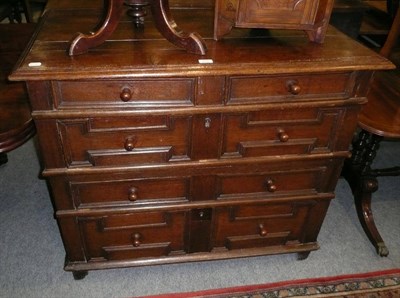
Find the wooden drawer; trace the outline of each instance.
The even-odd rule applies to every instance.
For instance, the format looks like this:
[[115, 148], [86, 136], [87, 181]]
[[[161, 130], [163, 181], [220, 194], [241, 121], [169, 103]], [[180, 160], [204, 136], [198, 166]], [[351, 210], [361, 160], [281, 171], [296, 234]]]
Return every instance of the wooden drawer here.
[[220, 200], [258, 199], [275, 198], [283, 198], [301, 196], [312, 196], [322, 192], [333, 192], [330, 183], [332, 177], [336, 177], [342, 163], [341, 161], [332, 162], [322, 161], [317, 162], [301, 163], [289, 163], [278, 166], [271, 165], [269, 170], [257, 168], [253, 165], [253, 171], [249, 173], [239, 173], [235, 170], [228, 174], [220, 175], [217, 176], [216, 189]]
[[[52, 126], [56, 126], [55, 140], [60, 139], [59, 147], [64, 151], [64, 160], [60, 161], [70, 167], [113, 166], [127, 166], [151, 164], [162, 164], [193, 160], [259, 157], [263, 156], [325, 154], [337, 151], [347, 151], [354, 127], [359, 106], [347, 107], [318, 107], [309, 106], [305, 107], [279, 107], [242, 113], [170, 116], [166, 115], [106, 117], [37, 121], [39, 137], [47, 137]], [[348, 129], [338, 129], [345, 120], [348, 124]], [[46, 132], [46, 136], [42, 136], [42, 132]]]
[[[46, 161], [46, 168], [63, 167], [88, 167], [135, 166], [151, 164], [169, 164], [185, 161], [291, 155], [327, 154], [336, 151], [347, 151], [356, 123], [356, 116], [359, 109], [358, 105], [344, 106], [341, 100], [338, 104], [325, 107], [312, 106], [279, 105], [263, 110], [233, 113], [219, 113], [204, 115], [159, 115], [121, 116], [63, 119], [39, 119], [35, 122], [40, 139], [48, 138], [51, 134], [54, 148], [46, 148], [50, 151], [63, 150], [63, 155], [47, 156], [58, 159]], [[339, 129], [344, 122], [348, 123], [346, 129]]]
[[54, 202], [58, 210], [87, 209], [129, 207], [156, 207], [194, 202], [215, 203], [219, 200], [231, 201], [244, 200], [259, 200], [275, 198], [285, 198], [312, 197], [319, 193], [332, 193], [336, 184], [331, 181], [336, 181], [344, 158], [337, 159], [320, 159], [308, 161], [275, 162], [253, 163], [235, 166], [216, 168], [194, 166], [190, 168], [163, 168], [153, 167], [130, 172], [114, 172], [85, 175], [71, 175], [67, 177], [60, 175], [50, 177], [50, 183], [55, 195]]
[[95, 118], [74, 119], [57, 121], [57, 128], [60, 135], [65, 157], [65, 161], [68, 166], [126, 166], [137, 164], [165, 163], [171, 161], [188, 160], [190, 146], [191, 126], [191, 117], [175, 117], [162, 115], [160, 116], [151, 116]]
[[336, 73], [334, 74], [323, 74], [280, 76], [257, 76], [235, 77], [230, 77], [229, 81], [230, 87], [227, 102], [228, 105], [235, 104], [243, 104], [280, 101], [285, 100], [308, 99], [319, 99], [323, 96], [331, 98], [347, 98], [351, 89], [352, 84], [351, 75], [348, 73]]
[[175, 178], [171, 177], [167, 178], [160, 178], [154, 177], [145, 179], [145, 178], [132, 179], [112, 180], [103, 175], [103, 179], [91, 181], [69, 181], [68, 185], [72, 198], [74, 208], [81, 208], [112, 207], [133, 205], [137, 206], [145, 204], [168, 204], [187, 201], [189, 197], [190, 178]]
[[193, 98], [195, 83], [195, 79], [190, 79], [171, 78], [169, 79], [152, 79], [130, 80], [112, 81], [114, 80], [94, 81], [58, 81], [52, 83], [55, 100], [55, 104], [57, 108], [79, 108], [84, 107], [97, 108], [114, 106], [125, 107], [147, 106], [148, 107], [152, 106], [156, 107], [165, 106], [193, 106], [194, 98]]
[[223, 143], [221, 153], [221, 158], [271, 156], [314, 154], [326, 153], [343, 150], [348, 151], [347, 147], [352, 135], [353, 128], [357, 123], [348, 121], [349, 129], [347, 130], [341, 129], [341, 123], [350, 117], [355, 120], [359, 108], [327, 107], [306, 107], [290, 108], [282, 107], [272, 109], [256, 111], [240, 114], [230, 114], [225, 116], [224, 121]]
[[315, 222], [322, 221], [326, 213], [327, 208], [330, 200], [320, 202], [312, 201], [280, 203], [234, 206], [230, 207], [216, 208], [214, 222], [213, 246], [215, 250], [227, 249], [228, 250], [270, 246], [276, 246], [295, 245], [308, 241], [305, 234], [310, 224], [309, 220], [313, 209], [321, 206], [320, 214], [313, 214]]
[[173, 254], [182, 254], [184, 250], [184, 232], [186, 213], [184, 210], [177, 212], [148, 212], [112, 215], [97, 217], [82, 217], [78, 218], [78, 223], [80, 228], [85, 251], [85, 255], [88, 261], [124, 260], [131, 259], [155, 257], [167, 256]]

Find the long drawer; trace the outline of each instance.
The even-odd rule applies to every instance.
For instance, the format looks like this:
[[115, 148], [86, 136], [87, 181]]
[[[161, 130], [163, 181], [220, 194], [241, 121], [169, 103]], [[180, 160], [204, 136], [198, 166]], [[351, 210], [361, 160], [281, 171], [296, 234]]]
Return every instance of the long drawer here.
[[155, 108], [176, 107], [187, 107], [205, 104], [243, 104], [269, 102], [286, 100], [290, 101], [316, 99], [323, 97], [336, 98], [349, 98], [354, 84], [351, 73], [321, 74], [302, 75], [238, 76], [200, 77], [158, 79], [148, 78], [127, 80], [79, 81], [52, 81], [52, 90], [54, 105], [57, 109], [98, 108], [102, 109], [113, 108], [136, 108], [151, 107]]
[[[319, 107], [278, 107], [265, 110], [234, 113], [224, 113], [192, 115], [154, 115], [81, 118], [52, 120], [42, 119], [36, 121], [40, 137], [45, 138], [52, 134], [54, 147], [48, 149], [52, 151], [62, 150], [63, 154], [52, 158], [59, 158], [58, 163], [68, 167], [129, 166], [151, 164], [168, 164], [184, 161], [193, 161], [205, 159], [262, 157], [281, 155], [304, 155], [326, 153], [346, 150], [356, 124], [356, 114], [359, 109], [358, 105], [345, 108], [341, 106]], [[60, 165], [47, 164], [48, 168], [59, 167]], [[339, 129], [346, 120], [346, 129]]]
[[[169, 257], [186, 256], [195, 253], [193, 261], [199, 253], [211, 253], [210, 258], [214, 252], [232, 251], [245, 249], [266, 248], [275, 247], [274, 251], [284, 252], [286, 247], [301, 251], [301, 244], [315, 244], [319, 228], [325, 216], [330, 200], [326, 199], [312, 199], [301, 201], [292, 202], [245, 204], [210, 208], [195, 210], [186, 209], [122, 213], [110, 213], [93, 216], [80, 216], [69, 220], [64, 217], [59, 218], [61, 231], [68, 231], [68, 237], [63, 238], [68, 251], [77, 252], [70, 255], [67, 262], [110, 263], [110, 265], [103, 264], [103, 268], [112, 267], [112, 261], [127, 261], [160, 258], [165, 260]], [[84, 247], [83, 251], [75, 250], [77, 239], [80, 243], [77, 247]]]
[[241, 165], [220, 167], [198, 166], [179, 168], [172, 170], [165, 168], [151, 168], [146, 170], [121, 172], [115, 172], [85, 175], [54, 176], [49, 179], [51, 186], [55, 193], [55, 203], [58, 210], [72, 210], [125, 207], [134, 208], [142, 208], [178, 205], [186, 205], [191, 203], [216, 204], [229, 204], [229, 202], [252, 201], [258, 201], [269, 199], [273, 200], [304, 197], [312, 197], [322, 193], [332, 193], [343, 162], [343, 157], [332, 159], [321, 159], [305, 161], [277, 162], [250, 163]]

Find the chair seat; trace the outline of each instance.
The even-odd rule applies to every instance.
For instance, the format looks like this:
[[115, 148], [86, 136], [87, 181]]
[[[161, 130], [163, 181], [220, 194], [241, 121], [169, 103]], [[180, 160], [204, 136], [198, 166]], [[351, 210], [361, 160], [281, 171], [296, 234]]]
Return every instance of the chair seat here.
[[364, 106], [359, 118], [359, 126], [363, 129], [371, 133], [388, 138], [400, 138], [400, 71], [382, 71], [375, 74], [368, 97], [368, 103]]

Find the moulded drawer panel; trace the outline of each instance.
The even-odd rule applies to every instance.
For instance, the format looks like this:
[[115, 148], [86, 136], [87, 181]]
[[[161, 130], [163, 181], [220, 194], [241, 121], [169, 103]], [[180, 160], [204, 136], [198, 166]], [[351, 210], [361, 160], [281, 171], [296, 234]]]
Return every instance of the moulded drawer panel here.
[[109, 206], [137, 205], [152, 204], [163, 204], [181, 202], [187, 201], [189, 197], [189, 189], [190, 185], [189, 178], [158, 178], [155, 177], [151, 178], [108, 180], [105, 178], [101, 180], [87, 181], [72, 181], [68, 183], [75, 208], [91, 208]]
[[217, 183], [217, 191], [219, 194], [218, 199], [224, 199], [247, 198], [260, 198], [302, 195], [312, 195], [321, 192], [327, 191], [327, 180], [331, 178], [331, 170], [322, 165], [311, 168], [301, 168], [289, 170], [278, 170], [259, 173], [251, 173], [239, 175], [237, 173], [233, 174], [223, 175], [218, 176]]
[[128, 107], [137, 105], [142, 106], [192, 106], [194, 101], [193, 97], [195, 80], [190, 78], [188, 79], [180, 79], [175, 79], [128, 80], [114, 81], [110, 80], [98, 81], [65, 81], [53, 82], [53, 88], [56, 100], [56, 106], [62, 108], [75, 108], [84, 106], [91, 107], [106, 107], [111, 105], [126, 106]]
[[176, 160], [188, 160], [190, 152], [191, 117], [171, 117], [162, 115], [157, 116], [118, 117], [100, 118], [90, 118], [66, 120], [58, 120], [57, 125], [64, 150], [64, 155], [68, 166], [112, 166], [163, 163]]
[[337, 148], [338, 127], [339, 129], [345, 116], [343, 108], [339, 107], [328, 108], [308, 107], [306, 108], [279, 108], [239, 114], [232, 114], [224, 116], [224, 127], [222, 151], [222, 157], [249, 157], [268, 156], [292, 154], [309, 154], [326, 153], [338, 150], [347, 150], [347, 148]]
[[184, 232], [186, 213], [184, 210], [179, 212], [150, 212], [123, 214], [98, 217], [90, 217], [78, 218], [78, 222], [80, 227], [84, 243], [86, 258], [90, 261], [124, 260], [130, 259], [167, 256], [173, 254], [184, 254]]
[[234, 249], [238, 249], [269, 246], [283, 246], [289, 243], [301, 243], [306, 221], [309, 215], [310, 209], [318, 202], [312, 201], [307, 202], [294, 202], [275, 204], [265, 204], [238, 206], [219, 208], [215, 209], [215, 227], [213, 243], [213, 247], [219, 249], [224, 248], [229, 250]]
[[281, 26], [284, 24], [313, 24], [319, 1], [317, 0], [305, 0], [301, 1], [295, 0], [276, 1], [260, 0], [256, 1], [252, 0], [241, 0], [239, 3], [237, 26], [248, 26], [251, 24], [271, 24], [272, 27], [277, 24]]
[[286, 76], [278, 76], [230, 77], [230, 91], [227, 100], [227, 104], [239, 104], [280, 101], [289, 99], [293, 101], [297, 99], [320, 99], [321, 95], [339, 98], [345, 98], [349, 96], [349, 90], [351, 90], [351, 82], [349, 73], [341, 73], [337, 74], [300, 75]]

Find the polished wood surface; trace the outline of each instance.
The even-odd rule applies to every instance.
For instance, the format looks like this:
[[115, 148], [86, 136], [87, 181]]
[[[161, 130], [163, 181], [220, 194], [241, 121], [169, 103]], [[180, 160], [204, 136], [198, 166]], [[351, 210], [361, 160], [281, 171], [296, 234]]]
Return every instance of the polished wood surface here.
[[[376, 227], [371, 206], [372, 194], [378, 190], [378, 182], [377, 177], [382, 176], [400, 176], [400, 167], [396, 166], [384, 169], [376, 169], [372, 168], [373, 161], [379, 152], [380, 142], [385, 138], [390, 138], [395, 140], [400, 138], [400, 71], [394, 70], [377, 72], [372, 82], [370, 90], [368, 94], [368, 103], [362, 110], [359, 116], [359, 124], [361, 131], [353, 143], [352, 155], [351, 159], [347, 160], [343, 172], [352, 189], [359, 218], [364, 230], [380, 256], [388, 256], [389, 250]], [[399, 66], [399, 45], [400, 23], [400, 10], [399, 8], [385, 42], [380, 51], [381, 55], [393, 59], [395, 63]]]
[[[203, 36], [209, 49], [204, 59], [212, 59], [212, 64], [199, 64], [199, 57], [188, 53], [169, 44], [154, 27], [150, 19], [147, 29], [143, 32], [132, 31], [130, 21], [121, 23], [111, 39], [85, 56], [69, 57], [65, 55], [71, 38], [79, 28], [89, 30], [100, 15], [98, 10], [90, 11], [54, 10], [44, 16], [50, 21], [44, 23], [38, 37], [38, 41], [12, 78], [21, 80], [64, 79], [91, 77], [103, 78], [105, 70], [110, 77], [126, 76], [130, 77], [141, 76], [143, 71], [148, 76], [157, 77], [169, 75], [178, 75], [183, 73], [195, 75], [205, 74], [216, 75], [222, 72], [256, 74], [262, 74], [300, 72], [322, 72], [336, 70], [374, 70], [393, 67], [386, 60], [359, 44], [331, 29], [326, 47], [317, 47], [305, 40], [302, 33], [279, 31], [272, 31], [273, 36], [268, 36], [268, 32], [255, 32], [261, 36], [254, 36], [252, 30], [243, 30], [233, 31], [230, 38], [219, 42], [212, 39], [213, 22], [209, 19], [213, 17], [213, 10], [203, 10], [201, 15], [186, 10], [176, 15], [176, 19]], [[39, 62], [46, 58], [46, 52], [52, 59], [46, 59], [46, 67], [30, 67], [29, 62]], [[63, 15], [70, 20], [69, 26], [62, 26]], [[208, 19], [210, 22], [202, 23], [202, 19]], [[348, 51], [347, 47], [352, 47], [354, 51]], [[127, 55], [125, 51], [131, 51], [132, 55]], [[117, 45], [121, 50], [114, 50]], [[104, 59], [99, 61], [99, 55]], [[304, 59], [303, 52], [308, 59]], [[191, 22], [186, 21], [191, 18]]]
[[368, 97], [368, 103], [360, 115], [359, 122], [361, 128], [379, 136], [390, 138], [400, 138], [400, 79], [399, 70], [391, 73], [385, 72], [377, 73], [372, 83], [371, 90]]
[[30, 106], [28, 100], [28, 95], [22, 82], [11, 82], [6, 79], [30, 38], [33, 33], [34, 25], [28, 24], [1, 24], [0, 27], [0, 154], [2, 154], [2, 163], [7, 162], [6, 153], [16, 148], [21, 145], [31, 137], [35, 132], [33, 121], [31, 117]]
[[324, 44], [309, 43], [303, 32], [232, 30], [230, 37], [217, 42], [213, 38], [213, 8], [197, 10], [174, 9], [174, 17], [179, 23], [204, 36], [208, 51], [204, 58], [191, 54], [166, 41], [148, 18], [144, 31], [133, 31], [131, 21], [122, 21], [109, 39], [86, 54], [72, 57], [68, 55], [69, 40], [77, 29], [90, 28], [102, 12], [98, 10], [47, 9], [31, 47], [9, 78], [26, 81], [37, 129], [44, 167], [43, 175], [47, 178], [53, 193], [56, 216], [67, 255], [65, 269], [73, 272], [76, 279], [83, 278], [88, 270], [253, 256], [280, 253], [298, 253], [300, 260], [319, 247], [317, 237], [325, 216], [352, 139], [361, 105], [365, 103], [369, 80], [374, 70], [393, 68], [392, 63], [333, 29], [327, 34]]

